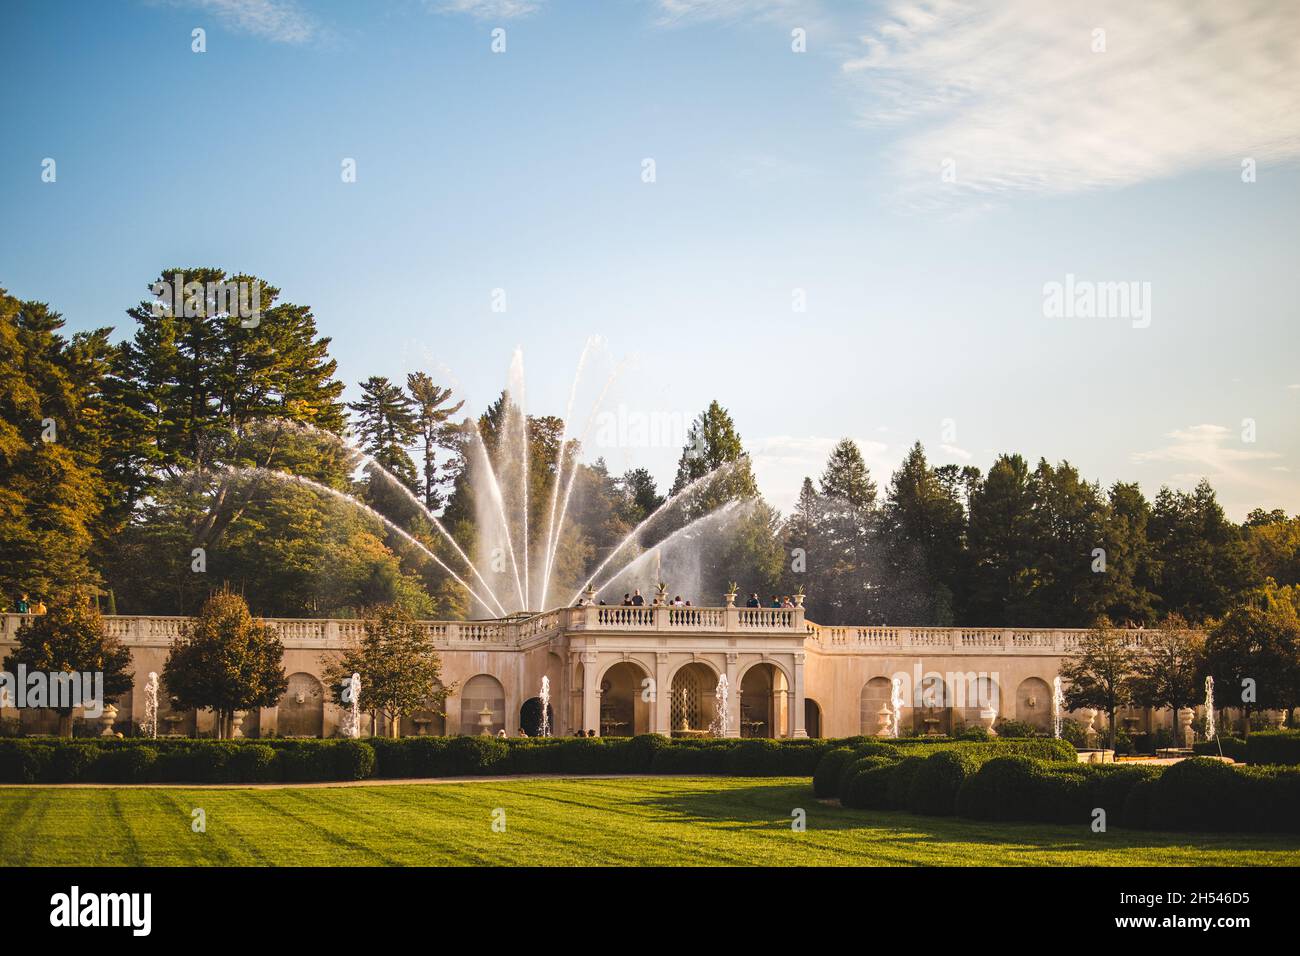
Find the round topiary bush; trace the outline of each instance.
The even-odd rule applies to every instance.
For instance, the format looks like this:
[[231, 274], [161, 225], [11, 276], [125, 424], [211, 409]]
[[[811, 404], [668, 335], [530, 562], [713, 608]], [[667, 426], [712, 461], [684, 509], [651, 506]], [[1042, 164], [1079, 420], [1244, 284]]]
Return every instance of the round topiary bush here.
[[888, 805], [888, 788], [891, 777], [898, 767], [899, 762], [883, 756], [862, 758], [858, 763], [859, 769], [850, 776], [841, 797], [842, 806], [854, 809], [885, 809]]
[[1035, 780], [1043, 773], [1038, 761], [1026, 756], [1007, 756], [990, 759], [975, 773], [964, 780], [957, 794], [956, 814], [971, 819], [998, 821], [1031, 819]]
[[1158, 778], [1153, 778], [1138, 781], [1127, 791], [1117, 823], [1122, 827], [1136, 829], [1145, 829], [1151, 827], [1150, 818], [1153, 808], [1152, 803], [1155, 798]]
[[816, 766], [813, 776], [813, 792], [815, 797], [826, 798], [838, 796], [840, 773], [847, 762], [856, 758], [853, 750], [847, 747], [840, 747], [825, 752]]
[[1165, 768], [1156, 785], [1153, 806], [1158, 812], [1148, 817], [1148, 824], [1176, 830], [1235, 830], [1243, 828], [1239, 819], [1239, 792], [1242, 788], [1242, 778], [1232, 766], [1212, 758], [1194, 757]]
[[955, 813], [957, 795], [966, 778], [974, 774], [978, 768], [978, 763], [973, 757], [958, 749], [940, 752], [927, 757], [911, 779], [906, 807], [913, 812], [929, 815], [951, 815]]
[[896, 765], [894, 772], [889, 777], [886, 794], [886, 806], [891, 809], [906, 809], [908, 796], [913, 778], [927, 758], [918, 756], [912, 756], [904, 759]]

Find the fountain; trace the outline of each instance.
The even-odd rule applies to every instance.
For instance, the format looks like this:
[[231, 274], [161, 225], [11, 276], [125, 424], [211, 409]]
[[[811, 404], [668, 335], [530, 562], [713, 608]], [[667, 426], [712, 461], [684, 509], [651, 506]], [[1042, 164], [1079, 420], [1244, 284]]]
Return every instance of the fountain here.
[[1214, 703], [1214, 678], [1208, 675], [1205, 679], [1205, 692], [1206, 740], [1214, 740], [1217, 734], [1216, 729]]
[[902, 690], [902, 678], [894, 677], [891, 684], [891, 698], [890, 702], [892, 713], [891, 731], [894, 738], [901, 738], [901, 717], [904, 700]]
[[549, 679], [546, 675], [541, 678], [540, 698], [541, 710], [541, 719], [539, 736], [544, 737], [550, 737], [549, 713], [550, 701], [550, 690]]
[[343, 736], [356, 740], [360, 735], [360, 704], [361, 682], [359, 673], [354, 672], [351, 676], [345, 689], [345, 703], [349, 705], [344, 717], [342, 728]]
[[146, 735], [156, 739], [157, 735], [158, 715], [158, 673], [150, 671], [148, 675], [148, 679], [144, 689], [144, 719], [143, 730]]
[[1058, 674], [1053, 681], [1052, 715], [1054, 736], [1057, 739], [1061, 739], [1062, 734], [1065, 704], [1061, 678]]
[[722, 738], [728, 736], [729, 722], [728, 702], [729, 690], [727, 676], [724, 674], [719, 677], [715, 692], [715, 715], [710, 727], [711, 736]]

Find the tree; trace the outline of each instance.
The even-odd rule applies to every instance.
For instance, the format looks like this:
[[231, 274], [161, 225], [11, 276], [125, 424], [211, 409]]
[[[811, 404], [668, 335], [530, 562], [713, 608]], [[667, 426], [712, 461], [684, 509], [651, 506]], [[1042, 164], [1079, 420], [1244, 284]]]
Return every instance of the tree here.
[[647, 469], [643, 468], [627, 470], [617, 482], [617, 491], [622, 496], [624, 504], [620, 510], [622, 519], [630, 526], [637, 525], [661, 506], [666, 498], [657, 492], [656, 482]]
[[1205, 635], [1192, 628], [1178, 615], [1170, 615], [1161, 622], [1159, 630], [1142, 633], [1143, 652], [1136, 656], [1134, 674], [1131, 684], [1132, 699], [1143, 707], [1180, 709], [1195, 706], [1203, 698]]
[[225, 738], [231, 734], [231, 717], [236, 711], [275, 706], [287, 689], [287, 676], [282, 665], [283, 645], [274, 628], [262, 621], [253, 619], [243, 597], [223, 590], [209, 598], [194, 621], [185, 625], [173, 641], [164, 667], [163, 682], [175, 706], [181, 709], [213, 708], [217, 717], [217, 737]]
[[1210, 629], [1205, 646], [1206, 670], [1215, 680], [1216, 700], [1219, 706], [1240, 706], [1243, 711], [1245, 732], [1249, 732], [1250, 716], [1255, 710], [1277, 708], [1289, 711], [1300, 703], [1300, 618], [1297, 614], [1300, 590], [1293, 587], [1279, 587], [1271, 581], [1247, 595]]
[[1252, 564], [1261, 578], [1270, 578], [1280, 585], [1300, 585], [1300, 517], [1287, 518], [1284, 512], [1277, 511], [1265, 513], [1256, 508], [1245, 522], [1245, 540]]
[[101, 580], [92, 565], [92, 547], [105, 536], [102, 518], [112, 491], [100, 469], [103, 412], [101, 396], [108, 330], [79, 334], [67, 340], [60, 333], [64, 320], [42, 303], [20, 302], [0, 291], [0, 593], [7, 598], [24, 592], [59, 600], [94, 591]]
[[981, 486], [970, 496], [968, 541], [971, 575], [966, 610], [972, 625], [995, 626], [1025, 622], [1038, 580], [1035, 564], [1039, 544], [1033, 511], [1033, 496], [1027, 462], [1018, 454], [1003, 454], [994, 462]]
[[413, 491], [417, 489], [417, 478], [414, 464], [406, 450], [420, 430], [413, 410], [414, 402], [398, 386], [382, 376], [372, 376], [361, 383], [362, 397], [359, 401], [348, 404], [348, 408], [358, 413], [357, 429], [365, 450], [385, 469]]
[[671, 494], [676, 495], [689, 485], [725, 465], [732, 465], [695, 493], [685, 509], [690, 519], [696, 518], [731, 500], [742, 500], [758, 496], [757, 483], [752, 473], [749, 457], [744, 451], [740, 436], [728, 411], [714, 400], [689, 428], [686, 443], [681, 454]]
[[[27, 618], [17, 632], [17, 648], [4, 661], [4, 670], [14, 674], [20, 664], [29, 672], [60, 673], [102, 673], [103, 706], [113, 704], [133, 687], [134, 675], [127, 669], [131, 663], [130, 651], [107, 633], [98, 610], [87, 601], [76, 598], [52, 604], [47, 613]], [[72, 733], [72, 706], [54, 706], [59, 718], [59, 736], [70, 737]]]
[[448, 446], [448, 421], [465, 405], [463, 400], [452, 406], [447, 405], [452, 395], [452, 389], [437, 386], [425, 372], [415, 372], [407, 375], [407, 389], [415, 404], [415, 417], [423, 454], [423, 476], [422, 495], [425, 506], [432, 511], [436, 511], [442, 507], [436, 463], [436, 448]]
[[1251, 567], [1241, 530], [1227, 519], [1209, 483], [1202, 480], [1190, 494], [1162, 488], [1156, 497], [1148, 525], [1148, 535], [1161, 570], [1158, 586], [1161, 607], [1166, 612], [1177, 612], [1194, 624], [1225, 615], [1236, 596], [1259, 584], [1258, 573]]
[[1112, 750], [1115, 746], [1117, 715], [1118, 709], [1132, 700], [1132, 683], [1137, 667], [1137, 654], [1125, 632], [1114, 628], [1103, 618], [1081, 640], [1075, 651], [1063, 661], [1060, 672], [1064, 686], [1064, 696], [1068, 709], [1094, 708], [1107, 713], [1109, 745]]
[[361, 705], [370, 712], [385, 717], [392, 737], [400, 736], [400, 720], [420, 710], [428, 710], [443, 716], [444, 701], [454, 687], [441, 684], [441, 660], [427, 631], [413, 620], [407, 611], [395, 605], [383, 605], [371, 609], [365, 614], [362, 633], [340, 656], [323, 658], [323, 676], [337, 704], [346, 705], [342, 695], [346, 684], [353, 673], [359, 674], [361, 683]]

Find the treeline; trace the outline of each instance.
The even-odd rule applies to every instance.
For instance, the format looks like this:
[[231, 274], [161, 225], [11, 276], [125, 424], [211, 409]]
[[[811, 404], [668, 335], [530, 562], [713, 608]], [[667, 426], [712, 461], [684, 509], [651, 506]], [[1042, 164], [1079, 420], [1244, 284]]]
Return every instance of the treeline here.
[[[132, 331], [118, 344], [107, 327], [65, 336], [61, 317], [44, 303], [17, 300], [0, 290], [0, 607], [12, 608], [23, 594], [52, 603], [72, 594], [94, 593], [107, 613], [189, 614], [223, 586], [244, 596], [255, 613], [270, 616], [353, 616], [374, 605], [396, 604], [417, 617], [483, 615], [443, 567], [374, 515], [383, 515], [463, 576], [466, 566], [420, 508], [434, 513], [467, 554], [474, 555], [478, 528], [472, 464], [485, 455], [502, 471], [514, 466], [498, 453], [516, 410], [505, 392], [477, 418], [457, 417], [464, 403], [425, 372], [412, 373], [404, 383], [370, 376], [351, 405], [310, 307], [281, 300], [280, 290], [254, 276], [174, 267], [199, 288], [233, 282], [262, 283], [258, 321], [232, 316], [200, 292], [177, 313], [148, 297], [127, 311]], [[747, 502], [709, 546], [693, 604], [718, 604], [730, 581], [763, 597], [805, 589], [810, 617], [818, 622], [1082, 626], [1103, 615], [1118, 623], [1152, 623], [1173, 612], [1194, 623], [1222, 616], [1238, 597], [1270, 578], [1284, 585], [1300, 580], [1300, 519], [1257, 511], [1240, 527], [1226, 518], [1207, 483], [1188, 494], [1163, 488], [1150, 502], [1135, 484], [1118, 483], [1104, 491], [1070, 466], [1003, 455], [988, 470], [930, 465], [917, 444], [881, 491], [852, 441], [838, 443], [817, 483], [807, 479], [796, 507], [784, 518], [762, 500], [739, 434], [726, 409], [714, 401], [691, 427], [669, 495], [713, 474], [654, 525], [646, 546], [732, 499]], [[576, 466], [573, 501], [556, 552], [551, 603], [565, 599], [664, 498], [644, 468], [614, 475], [600, 462]], [[555, 416], [528, 416], [529, 524], [542, 528], [562, 462], [567, 476], [581, 451]], [[343, 440], [350, 435], [405, 489], [397, 488]], [[375, 513], [351, 507], [330, 492], [357, 497]]]

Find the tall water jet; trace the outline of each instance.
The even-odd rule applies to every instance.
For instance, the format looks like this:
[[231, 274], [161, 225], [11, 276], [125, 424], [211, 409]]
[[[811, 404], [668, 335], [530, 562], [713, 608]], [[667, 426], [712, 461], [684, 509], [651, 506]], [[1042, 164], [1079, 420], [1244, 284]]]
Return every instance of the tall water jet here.
[[728, 735], [729, 725], [729, 716], [728, 703], [729, 689], [727, 676], [724, 674], [719, 677], [715, 692], [715, 714], [710, 726], [711, 735], [718, 738], [723, 738]]
[[1053, 681], [1052, 715], [1054, 735], [1055, 739], [1061, 739], [1062, 735], [1065, 704], [1061, 677], [1057, 675]]
[[1214, 704], [1214, 680], [1212, 676], [1207, 676], [1205, 680], [1205, 699], [1204, 704], [1206, 716], [1206, 740], [1214, 740], [1216, 736], [1216, 724]]
[[487, 599], [473, 588], [429, 548], [400, 526], [365, 503], [341, 491], [304, 477], [270, 469], [251, 467], [218, 466], [218, 470], [245, 477], [261, 477], [310, 489], [356, 508], [380, 522], [435, 563], [479, 602], [487, 607]]
[[539, 697], [541, 706], [541, 714], [540, 737], [550, 737], [549, 711], [550, 705], [550, 687], [548, 675], [541, 678], [541, 684]]
[[343, 736], [353, 739], [360, 737], [360, 706], [361, 682], [359, 673], [353, 672], [344, 690], [343, 696], [344, 702], [348, 707], [344, 714], [342, 729]]
[[617, 544], [565, 604], [573, 605], [587, 588], [619, 553], [631, 543], [638, 540], [642, 532], [674, 505], [686, 499], [706, 483], [712, 480], [724, 472], [734, 468], [737, 462], [725, 462], [705, 475], [687, 485], [678, 493], [669, 497], [656, 509], [644, 519], [618, 544]]
[[891, 701], [892, 719], [891, 723], [892, 737], [901, 738], [901, 724], [902, 708], [904, 704], [904, 698], [902, 690], [902, 678], [894, 677], [891, 684]]
[[152, 738], [157, 738], [158, 706], [158, 697], [159, 681], [157, 673], [150, 671], [148, 677], [144, 690], [144, 722], [143, 729], [146, 735]]

